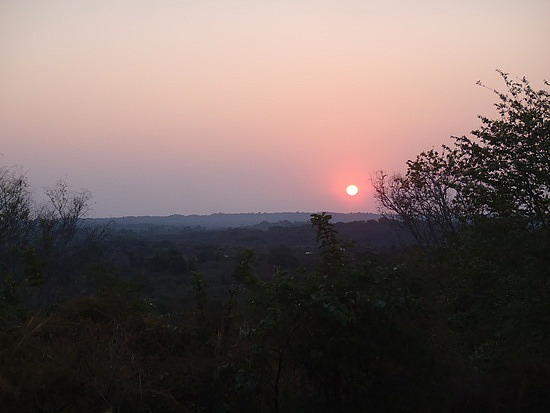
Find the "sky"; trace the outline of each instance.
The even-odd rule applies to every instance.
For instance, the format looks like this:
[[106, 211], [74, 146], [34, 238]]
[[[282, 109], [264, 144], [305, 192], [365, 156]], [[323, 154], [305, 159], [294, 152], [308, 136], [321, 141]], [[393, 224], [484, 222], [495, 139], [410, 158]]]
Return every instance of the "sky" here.
[[[89, 190], [93, 198], [92, 217], [253, 212], [377, 212], [370, 181], [376, 171], [403, 172], [407, 161], [422, 151], [450, 142], [450, 136], [466, 135], [481, 124], [477, 115], [495, 115], [496, 96], [489, 89], [476, 86], [478, 79], [489, 87], [502, 90], [503, 83], [495, 69], [529, 79], [535, 88], [549, 77], [550, 2], [546, 0], [416, 0], [279, 0], [199, 1], [184, 0], [0, 0], [0, 167], [20, 167], [27, 175], [37, 198], [59, 178], [66, 178], [74, 190]], [[359, 186], [359, 194], [350, 198], [344, 190], [349, 183]]]

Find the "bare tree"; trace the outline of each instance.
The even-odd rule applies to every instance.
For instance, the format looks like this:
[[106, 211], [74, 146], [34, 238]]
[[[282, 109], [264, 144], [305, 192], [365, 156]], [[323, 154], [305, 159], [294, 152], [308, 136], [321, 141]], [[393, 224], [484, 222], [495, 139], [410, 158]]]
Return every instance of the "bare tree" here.
[[19, 169], [2, 167], [0, 169], [0, 248], [4, 249], [9, 242], [13, 245], [16, 240], [20, 240], [27, 235], [27, 231], [32, 212], [32, 204], [27, 177]]
[[432, 150], [420, 154], [415, 161], [407, 161], [408, 169], [404, 175], [397, 174], [390, 176], [380, 170], [372, 180], [380, 210], [386, 217], [400, 221], [419, 243], [430, 245], [442, 242], [446, 234], [456, 232], [463, 216], [464, 205], [463, 200], [457, 190], [457, 181], [454, 170], [456, 153], [444, 147], [442, 153]]
[[61, 246], [65, 245], [72, 240], [81, 221], [89, 211], [90, 207], [91, 193], [87, 191], [74, 192], [69, 189], [69, 185], [65, 179], [59, 179], [53, 187], [45, 189], [45, 194], [49, 202], [45, 205], [43, 205], [38, 215], [38, 219], [43, 236], [49, 240]]

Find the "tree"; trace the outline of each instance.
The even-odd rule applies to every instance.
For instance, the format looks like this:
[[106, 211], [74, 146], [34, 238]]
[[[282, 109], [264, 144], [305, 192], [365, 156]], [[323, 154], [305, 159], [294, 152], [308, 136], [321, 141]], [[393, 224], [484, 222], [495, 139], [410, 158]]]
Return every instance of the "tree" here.
[[429, 244], [440, 243], [447, 234], [456, 232], [463, 209], [462, 199], [457, 191], [457, 182], [455, 164], [456, 152], [444, 147], [442, 153], [432, 150], [422, 153], [413, 161], [407, 161], [408, 169], [404, 176], [399, 174], [389, 176], [380, 170], [373, 183], [375, 190], [375, 196], [383, 210], [389, 213], [390, 217], [399, 219], [420, 244]]
[[69, 189], [69, 185], [65, 179], [59, 179], [53, 187], [45, 189], [45, 194], [49, 202], [43, 206], [38, 215], [38, 221], [43, 237], [62, 246], [66, 245], [74, 236], [79, 224], [88, 212], [90, 208], [91, 195], [89, 191], [74, 192]]
[[16, 281], [17, 269], [21, 268], [21, 251], [30, 238], [30, 231], [33, 212], [32, 205], [27, 177], [19, 170], [15, 168], [0, 167], [0, 329], [10, 325], [21, 317], [23, 313], [19, 304], [18, 285]]
[[46, 203], [39, 207], [32, 199], [27, 176], [17, 168], [0, 167], [0, 296], [4, 297], [3, 301], [14, 303], [26, 293], [27, 297], [21, 300], [29, 302], [29, 297], [35, 294], [35, 287], [39, 287], [43, 290], [51, 290], [52, 278], [63, 279], [61, 268], [70, 269], [74, 273], [74, 268], [66, 258], [71, 250], [68, 245], [74, 238], [82, 219], [89, 210], [91, 196], [88, 191], [75, 192], [70, 190], [66, 180], [59, 180], [54, 187], [45, 189]]
[[495, 104], [499, 116], [496, 120], [480, 115], [482, 126], [472, 132], [473, 137], [452, 137], [454, 143], [451, 147], [443, 145], [441, 152], [433, 150], [423, 152], [413, 161], [408, 161], [406, 174], [390, 176], [380, 171], [373, 181], [376, 198], [383, 212], [401, 221], [419, 242], [432, 245], [440, 242], [464, 224], [486, 217], [515, 218], [527, 223], [533, 228], [548, 227], [550, 214], [550, 91], [533, 89], [526, 78], [514, 80], [506, 73], [499, 71], [508, 91], [504, 93], [494, 90], [500, 101]]
[[[500, 102], [495, 104], [500, 118], [493, 119], [481, 116], [482, 127], [472, 132], [477, 139], [471, 139], [465, 136], [455, 139], [456, 150], [461, 154], [460, 167], [462, 173], [459, 189], [464, 197], [469, 198], [481, 210], [488, 215], [505, 217], [514, 216], [527, 219], [532, 225], [548, 227], [550, 218], [550, 91], [533, 89], [526, 78], [512, 80], [507, 73], [499, 72], [507, 86], [507, 93], [494, 92], [499, 96]], [[544, 86], [550, 86], [546, 81]]]
[[534, 90], [525, 78], [513, 79], [506, 73], [499, 72], [506, 86], [504, 94], [495, 90], [497, 115], [494, 119], [481, 116], [481, 126], [468, 137], [452, 137], [453, 143], [439, 151], [432, 150], [422, 153], [413, 161], [408, 161], [405, 174], [390, 177], [380, 172], [374, 181], [377, 200], [385, 213], [403, 223], [420, 243], [444, 248], [430, 248], [427, 254], [410, 255], [403, 266], [407, 279], [416, 279], [416, 285], [434, 285], [431, 300], [441, 326], [437, 334], [447, 332], [465, 376], [460, 379], [472, 386], [460, 390], [453, 404], [458, 406], [458, 411], [545, 411], [549, 400], [542, 390], [548, 385], [548, 351], [550, 340], [547, 330], [549, 307], [550, 246], [548, 229], [550, 216], [550, 96], [546, 81], [544, 90]]
[[14, 245], [14, 241], [22, 238], [25, 234], [32, 215], [32, 204], [27, 177], [20, 171], [14, 168], [10, 168], [0, 167], [0, 249], [3, 250], [8, 247], [8, 244]]

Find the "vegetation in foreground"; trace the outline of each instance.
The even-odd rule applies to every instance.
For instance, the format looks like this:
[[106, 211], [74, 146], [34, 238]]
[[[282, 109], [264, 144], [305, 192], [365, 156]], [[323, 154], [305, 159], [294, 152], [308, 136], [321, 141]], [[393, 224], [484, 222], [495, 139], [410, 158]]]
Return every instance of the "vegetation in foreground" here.
[[[341, 240], [328, 214], [314, 214], [311, 219], [318, 246], [315, 265], [308, 267], [292, 261], [292, 250], [278, 256], [283, 264], [270, 277], [258, 276], [255, 262], [262, 257], [246, 248], [233, 258], [222, 293], [214, 296], [208, 271], [191, 268], [174, 254], [161, 255], [140, 272], [123, 273], [130, 265], [114, 265], [102, 231], [76, 229], [89, 198], [86, 193], [72, 194], [63, 183], [51, 192], [50, 207], [32, 208], [23, 176], [5, 168], [0, 175], [0, 269], [3, 278], [0, 293], [0, 405], [4, 411], [224, 412], [260, 411], [271, 412], [487, 412], [545, 412], [550, 410], [550, 270], [549, 203], [550, 103], [548, 91], [534, 91], [525, 79], [515, 81], [502, 73], [508, 92], [499, 94], [499, 119], [481, 118], [482, 126], [471, 138], [455, 138], [455, 146], [427, 152], [410, 162], [405, 176], [380, 175], [374, 186], [388, 217], [409, 230], [418, 241], [396, 250], [358, 251]], [[162, 311], [145, 299], [148, 286], [162, 273], [179, 274], [190, 286], [180, 313]]]

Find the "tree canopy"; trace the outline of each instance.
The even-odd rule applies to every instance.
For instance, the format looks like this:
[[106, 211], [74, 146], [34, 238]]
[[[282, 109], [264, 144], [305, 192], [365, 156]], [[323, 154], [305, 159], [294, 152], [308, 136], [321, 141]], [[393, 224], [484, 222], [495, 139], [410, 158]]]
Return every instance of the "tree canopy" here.
[[480, 115], [481, 125], [468, 136], [452, 137], [452, 145], [442, 145], [441, 150], [432, 149], [421, 153], [416, 159], [407, 162], [407, 169], [404, 175], [398, 174], [391, 176], [380, 171], [374, 181], [375, 195], [383, 211], [399, 218], [419, 241], [427, 243], [440, 242], [445, 234], [453, 233], [462, 225], [482, 218], [493, 217], [518, 219], [533, 228], [548, 227], [550, 218], [550, 103], [549, 82], [544, 82], [545, 89], [535, 90], [526, 78], [516, 79], [506, 73], [499, 71], [506, 87], [505, 92], [493, 91], [498, 97], [496, 106], [498, 116], [494, 119]]

